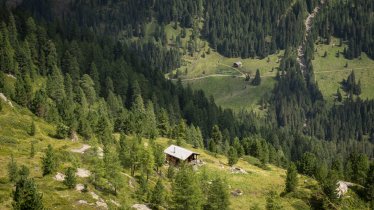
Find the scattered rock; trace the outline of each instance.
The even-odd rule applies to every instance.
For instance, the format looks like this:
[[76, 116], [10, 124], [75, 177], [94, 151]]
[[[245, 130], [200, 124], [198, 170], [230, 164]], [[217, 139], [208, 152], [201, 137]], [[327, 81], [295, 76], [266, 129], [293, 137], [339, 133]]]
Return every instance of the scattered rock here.
[[115, 206], [120, 207], [121, 205], [117, 202], [111, 199], [110, 198], [110, 202], [114, 204]]
[[342, 181], [338, 181], [337, 184], [336, 194], [338, 195], [338, 198], [340, 198], [345, 195], [348, 191], [349, 187], [355, 186], [355, 184], [353, 183]]
[[84, 144], [81, 148], [77, 149], [73, 149], [70, 151], [77, 153], [83, 154], [84, 153], [89, 149], [91, 148], [91, 146], [86, 144]]
[[65, 175], [59, 172], [55, 175], [54, 179], [58, 181], [64, 181], [65, 179]]
[[232, 195], [237, 197], [242, 195], [244, 193], [239, 189], [237, 189], [231, 192]]
[[231, 173], [236, 174], [247, 174], [249, 173], [244, 170], [244, 169], [237, 167], [231, 167], [230, 169]]
[[93, 199], [98, 200], [99, 200], [100, 197], [94, 192], [90, 192], [91, 195]]
[[80, 200], [76, 203], [81, 204], [87, 204], [89, 203], [85, 200]]
[[84, 189], [84, 185], [82, 184], [77, 184], [75, 188], [77, 191], [82, 191]]
[[141, 210], [152, 210], [150, 208], [143, 204], [135, 204], [131, 207], [134, 209]]
[[96, 205], [97, 207], [107, 209], [108, 207], [106, 203], [107, 202], [102, 201], [104, 200], [98, 200], [100, 201], [96, 201]]
[[78, 142], [79, 140], [79, 138], [76, 132], [77, 131], [72, 131], [70, 137], [71, 141], [74, 142]]
[[83, 178], [86, 178], [91, 176], [91, 172], [89, 170], [82, 168], [78, 168], [76, 174], [76, 176]]
[[14, 75], [10, 74], [7, 74], [5, 75], [13, 79], [17, 79]]
[[104, 155], [103, 149], [100, 147], [99, 146], [97, 151], [99, 159], [103, 159]]
[[13, 105], [11, 101], [7, 99], [7, 97], [2, 93], [0, 93], [0, 100], [1, 98], [4, 102], [8, 103], [9, 106], [13, 108]]

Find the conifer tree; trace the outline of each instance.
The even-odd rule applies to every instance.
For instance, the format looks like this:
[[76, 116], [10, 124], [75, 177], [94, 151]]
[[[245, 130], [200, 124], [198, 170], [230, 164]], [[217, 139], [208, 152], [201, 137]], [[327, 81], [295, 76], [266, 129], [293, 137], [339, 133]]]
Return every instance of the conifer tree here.
[[42, 210], [44, 209], [42, 201], [42, 194], [38, 192], [35, 182], [31, 179], [29, 179], [25, 176], [21, 176], [21, 177], [17, 182], [15, 186], [15, 190], [13, 192], [13, 201], [12, 203], [13, 209], [18, 210], [26, 210], [24, 209], [33, 210]]
[[31, 142], [30, 153], [30, 158], [33, 158], [35, 155], [35, 143], [33, 142]]
[[131, 129], [135, 134], [139, 135], [143, 135], [144, 131], [145, 133], [144, 126], [146, 115], [146, 114], [142, 97], [140, 96], [142, 95], [138, 95], [135, 97], [135, 101], [131, 108], [132, 124], [131, 125], [132, 129]]
[[[211, 143], [210, 141], [212, 152], [219, 152], [221, 151], [219, 147], [221, 147], [218, 145], [222, 145], [223, 141], [223, 137], [221, 132], [218, 126], [219, 125], [214, 125], [212, 129], [211, 136]], [[215, 150], [217, 151], [214, 151]]]
[[259, 69], [257, 69], [256, 72], [255, 76], [252, 82], [252, 85], [257, 86], [261, 84], [261, 78]]
[[235, 148], [231, 146], [228, 151], [228, 164], [231, 166], [235, 165], [238, 161], [238, 157], [237, 152]]
[[277, 199], [277, 195], [276, 192], [272, 191], [267, 195], [266, 202], [266, 209], [269, 210], [278, 210], [283, 209], [283, 206], [279, 203]]
[[[46, 50], [45, 48], [46, 58], [46, 71], [41, 73], [43, 73], [43, 76], [47, 76], [45, 75], [50, 74], [54, 71], [57, 71], [55, 70], [57, 67], [57, 51], [55, 46], [53, 42], [54, 41], [49, 40], [46, 44]], [[58, 82], [57, 80], [56, 82]]]
[[43, 176], [45, 176], [54, 172], [57, 166], [57, 161], [55, 156], [54, 151], [51, 145], [49, 144], [44, 156], [42, 159], [42, 162]]
[[94, 82], [89, 75], [85, 74], [82, 77], [80, 84], [81, 87], [86, 97], [88, 104], [92, 105], [95, 101], [96, 99], [96, 95], [95, 86]]
[[35, 120], [33, 120], [30, 126], [29, 135], [31, 136], [35, 136], [36, 132], [36, 127], [34, 121]]
[[23, 164], [20, 168], [18, 173], [20, 178], [26, 178], [28, 177], [30, 173], [29, 168], [24, 165]]
[[158, 209], [160, 208], [158, 207], [162, 207], [165, 205], [166, 199], [166, 193], [165, 188], [162, 182], [162, 180], [163, 179], [159, 178], [155, 186], [152, 191], [151, 197], [150, 198], [150, 202], [153, 208]]
[[286, 184], [285, 188], [285, 192], [289, 193], [290, 192], [294, 192], [297, 186], [298, 182], [297, 172], [295, 164], [291, 163], [287, 171]]
[[50, 98], [51, 98], [57, 102], [57, 103], [61, 103], [65, 97], [65, 93], [64, 80], [63, 76], [60, 70], [61, 69], [58, 69], [56, 65], [54, 66], [52, 66], [51, 73], [47, 80], [47, 92]]
[[105, 147], [104, 152], [104, 162], [105, 172], [105, 176], [109, 181], [113, 187], [114, 189], [114, 194], [117, 194], [119, 189], [120, 190], [123, 186], [123, 181], [122, 177], [120, 173], [121, 171], [121, 167], [120, 162], [118, 158], [118, 153], [114, 149]]
[[18, 34], [16, 25], [16, 21], [14, 15], [11, 13], [10, 12], [9, 19], [8, 27], [9, 35], [9, 39], [12, 46], [12, 47], [16, 49], [18, 46], [18, 37], [17, 39]]
[[68, 167], [65, 172], [65, 178], [63, 183], [70, 189], [73, 189], [74, 188], [76, 184], [75, 169], [71, 167]]
[[172, 209], [179, 210], [202, 210], [202, 193], [197, 180], [196, 176], [193, 171], [191, 167], [187, 166], [182, 166], [176, 175], [172, 187]]
[[372, 163], [368, 172], [366, 181], [365, 185], [366, 189], [366, 198], [370, 201], [372, 206], [370, 207], [374, 207], [374, 163]]
[[153, 139], [157, 137], [158, 135], [157, 122], [154, 110], [154, 106], [152, 102], [150, 100], [147, 104], [145, 112], [145, 120], [146, 126], [145, 131], [146, 137]]
[[143, 172], [146, 176], [148, 182], [149, 177], [151, 174], [153, 170], [155, 164], [153, 151], [151, 146], [149, 146], [143, 149], [141, 156], [141, 165]]
[[169, 117], [165, 109], [163, 108], [161, 108], [158, 121], [158, 128], [159, 132], [162, 137], [168, 137], [170, 132], [170, 128]]
[[211, 210], [228, 210], [229, 208], [229, 203], [230, 205], [229, 199], [228, 188], [226, 182], [220, 178], [217, 178], [212, 181], [212, 183], [209, 187], [207, 199], [207, 203], [204, 209]]
[[16, 74], [17, 73], [15, 68], [14, 61], [14, 53], [15, 55], [14, 49], [11, 45], [9, 39], [9, 33], [5, 23], [3, 21], [0, 26], [0, 71], [2, 71], [8, 73]]
[[328, 199], [332, 202], [336, 202], [338, 198], [337, 196], [336, 189], [338, 178], [336, 171], [332, 170], [330, 170], [326, 179], [322, 181], [322, 187], [323, 191]]
[[140, 200], [148, 202], [148, 198], [149, 192], [150, 190], [148, 185], [148, 181], [143, 173], [141, 173], [138, 183], [139, 183], [139, 186], [135, 193], [136, 193], [137, 198]]
[[92, 79], [93, 80], [96, 93], [99, 95], [101, 91], [100, 79], [100, 75], [98, 71], [97, 67], [95, 63], [91, 63], [90, 67], [90, 71], [89, 74]]
[[157, 172], [159, 172], [159, 168], [162, 167], [165, 161], [165, 157], [164, 152], [162, 146], [161, 146], [157, 144], [155, 146], [154, 144], [153, 151], [154, 157], [156, 169]]
[[10, 182], [16, 182], [18, 178], [18, 168], [17, 163], [14, 158], [12, 154], [11, 157], [10, 161], [7, 166], [8, 172], [8, 177]]

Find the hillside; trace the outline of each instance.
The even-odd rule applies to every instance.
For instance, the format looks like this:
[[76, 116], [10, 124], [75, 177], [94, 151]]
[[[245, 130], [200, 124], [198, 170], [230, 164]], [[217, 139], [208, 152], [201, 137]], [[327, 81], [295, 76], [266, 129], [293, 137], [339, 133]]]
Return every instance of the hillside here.
[[[236, 0], [155, 0], [151, 1], [123, 0], [62, 1], [58, 0], [0, 0], [0, 162], [0, 209], [29, 210], [58, 209], [109, 209], [170, 210], [289, 209], [372, 209], [374, 205], [374, 79], [374, 2], [370, 0]], [[174, 167], [173, 162], [189, 162]]]
[[[128, 170], [122, 169], [124, 186], [117, 197], [96, 189], [91, 182], [91, 178], [78, 178], [77, 183], [87, 184], [90, 192], [84, 193], [73, 189], [69, 189], [60, 181], [53, 179], [58, 172], [63, 173], [67, 166], [86, 169], [92, 171], [97, 167], [89, 161], [95, 153], [90, 149], [83, 154], [75, 153], [71, 150], [81, 148], [83, 144], [91, 144], [92, 148], [102, 145], [83, 141], [73, 142], [68, 139], [59, 140], [52, 137], [55, 132], [55, 126], [47, 123], [17, 105], [13, 108], [5, 104], [0, 114], [0, 159], [3, 164], [0, 170], [0, 178], [1, 182], [0, 189], [0, 209], [11, 209], [11, 199], [12, 185], [8, 182], [6, 165], [12, 154], [19, 165], [25, 165], [30, 168], [30, 175], [35, 181], [39, 190], [43, 195], [43, 202], [46, 208], [63, 209], [96, 209], [95, 205], [79, 204], [79, 200], [84, 200], [91, 204], [97, 202], [90, 193], [93, 192], [103, 199], [110, 208], [116, 208], [116, 202], [123, 206], [131, 206], [142, 201], [136, 199], [135, 192], [138, 185], [130, 180]], [[209, 177], [221, 176], [226, 179], [230, 190], [240, 189], [243, 195], [237, 197], [230, 195], [230, 205], [231, 209], [248, 208], [258, 205], [262, 210], [266, 204], [266, 196], [270, 189], [280, 193], [284, 190], [285, 170], [270, 165], [268, 170], [264, 170], [254, 165], [258, 160], [251, 157], [243, 157], [236, 166], [245, 170], [249, 174], [231, 174], [226, 158], [220, 155], [215, 157], [200, 149], [196, 150], [189, 146], [185, 146], [201, 154], [200, 159], [206, 164], [198, 170], [197, 175], [205, 168]], [[279, 198], [281, 204], [287, 209], [309, 209], [307, 202], [312, 192], [318, 186], [312, 179], [300, 176], [300, 185], [296, 194]], [[41, 159], [48, 144], [52, 145], [59, 160], [59, 166], [53, 174], [43, 177], [41, 171]], [[36, 136], [28, 135], [29, 126], [33, 119], [36, 126]], [[160, 138], [155, 141], [165, 148], [171, 141], [167, 139]], [[31, 158], [30, 153], [31, 142], [35, 144], [35, 156]], [[157, 180], [157, 174], [152, 172], [151, 184]], [[163, 176], [163, 180], [169, 185], [170, 181]], [[162, 169], [166, 175], [167, 168], [165, 164]], [[301, 191], [303, 196], [293, 197]], [[135, 179], [140, 178], [136, 174]], [[144, 145], [149, 141], [145, 140]]]

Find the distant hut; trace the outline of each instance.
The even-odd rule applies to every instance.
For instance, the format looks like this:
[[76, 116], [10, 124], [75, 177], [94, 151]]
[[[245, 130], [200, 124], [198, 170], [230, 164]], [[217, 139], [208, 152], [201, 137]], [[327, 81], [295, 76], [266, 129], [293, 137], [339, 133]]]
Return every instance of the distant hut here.
[[233, 63], [233, 67], [238, 68], [242, 67], [242, 62], [240, 61]]
[[189, 163], [193, 161], [196, 161], [199, 154], [181, 147], [173, 145], [172, 145], [165, 149], [164, 152], [166, 155], [166, 160], [170, 163], [168, 164], [177, 165], [183, 162]]

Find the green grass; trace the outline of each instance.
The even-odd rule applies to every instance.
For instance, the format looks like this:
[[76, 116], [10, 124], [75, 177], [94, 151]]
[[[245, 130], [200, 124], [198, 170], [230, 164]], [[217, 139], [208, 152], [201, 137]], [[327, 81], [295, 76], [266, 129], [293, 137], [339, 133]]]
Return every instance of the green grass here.
[[227, 108], [231, 108], [237, 111], [242, 109], [249, 110], [258, 110], [259, 106], [260, 99], [272, 91], [275, 82], [274, 78], [270, 77], [266, 78], [262, 78], [262, 82], [260, 86], [253, 86], [243, 78], [229, 77], [213, 77], [204, 79], [191, 81], [185, 81], [194, 89], [202, 89], [209, 96], [213, 96], [217, 104], [221, 105], [223, 107]]
[[[346, 45], [339, 47], [337, 39], [333, 39], [330, 45], [316, 45], [315, 59], [313, 61], [313, 65], [316, 79], [319, 85], [319, 87], [327, 101], [330, 102], [333, 100], [333, 95], [336, 93], [337, 89], [341, 87], [340, 83], [343, 79], [347, 79], [352, 70], [354, 71], [356, 76], [356, 81], [361, 80], [362, 87], [362, 91], [361, 98], [365, 99], [367, 98], [374, 99], [374, 61], [367, 57], [367, 55], [363, 52], [361, 58], [350, 60], [345, 59], [341, 53], [339, 59], [336, 55], [338, 51], [342, 53]], [[325, 51], [327, 54], [327, 58], [323, 57]], [[349, 64], [347, 68], [343, 67], [347, 64], [345, 63]]]
[[[72, 142], [68, 140], [57, 140], [49, 136], [55, 132], [55, 126], [48, 123], [34, 116], [26, 109], [19, 107], [11, 108], [5, 104], [0, 114], [0, 161], [1, 165], [0, 170], [0, 209], [11, 209], [11, 199], [12, 185], [8, 182], [6, 165], [12, 153], [19, 165], [25, 165], [30, 168], [31, 176], [35, 181], [39, 190], [43, 195], [43, 202], [46, 208], [51, 209], [95, 209], [95, 206], [81, 205], [76, 204], [78, 200], [85, 200], [91, 203], [96, 202], [89, 194], [67, 189], [62, 183], [53, 179], [54, 174], [43, 177], [41, 169], [41, 159], [48, 144], [52, 144], [59, 159], [58, 172], [62, 172], [68, 166], [82, 167], [92, 171], [95, 167], [89, 160], [92, 153], [78, 154], [69, 151], [73, 148], [80, 148], [83, 142]], [[286, 170], [270, 165], [268, 171], [255, 166], [257, 159], [249, 156], [239, 160], [236, 166], [244, 169], [249, 174], [232, 174], [227, 163], [227, 157], [220, 155], [215, 156], [201, 149], [195, 149], [188, 145], [182, 145], [201, 154], [198, 158], [207, 163], [203, 166], [210, 178], [219, 176], [226, 179], [230, 192], [237, 189], [242, 191], [243, 195], [236, 197], [230, 194], [229, 199], [231, 209], [249, 209], [257, 204], [261, 209], [265, 209], [266, 203], [266, 197], [269, 191], [275, 191], [279, 194], [284, 190]], [[285, 209], [310, 209], [307, 201], [318, 186], [313, 179], [299, 175], [299, 184], [296, 192], [277, 198]], [[106, 201], [111, 210], [116, 208], [109, 200], [114, 200], [126, 207], [140, 202], [134, 197], [136, 188], [130, 187], [128, 177], [124, 175], [124, 186], [117, 196], [96, 190], [89, 182], [87, 178], [78, 178], [78, 183], [87, 183], [89, 191], [94, 192]], [[346, 202], [346, 207], [357, 206], [359, 200], [353, 192]], [[33, 118], [37, 129], [36, 135], [32, 137], [27, 134], [28, 128]], [[165, 148], [176, 141], [163, 138], [159, 138], [155, 141]], [[34, 158], [29, 158], [30, 145], [31, 141], [36, 141], [36, 154]], [[151, 189], [159, 177], [154, 173], [149, 180]], [[167, 191], [171, 191], [171, 182], [165, 178], [164, 183]], [[166, 174], [167, 166], [165, 165], [161, 168], [162, 174]], [[149, 145], [148, 139], [143, 139], [144, 144]], [[129, 169], [123, 169], [123, 173], [129, 174]], [[202, 174], [202, 167], [195, 173]], [[119, 135], [115, 133], [114, 137], [118, 139]]]
[[[248, 110], [252, 110], [259, 111], [259, 102], [264, 95], [269, 94], [273, 87], [276, 70], [279, 65], [279, 59], [283, 52], [261, 59], [255, 59], [227, 58], [223, 56], [211, 49], [206, 41], [198, 39], [199, 51], [192, 56], [186, 54], [182, 58], [182, 66], [172, 73], [181, 72], [180, 78], [184, 80], [184, 84], [190, 84], [193, 89], [203, 89], [208, 96], [212, 95], [219, 106], [226, 108], [231, 108], [236, 111], [243, 109]], [[244, 81], [243, 74], [249, 74], [252, 78], [258, 68], [263, 77], [261, 86], [255, 87], [251, 86], [249, 82]], [[165, 29], [169, 39], [180, 33], [180, 27], [176, 30], [169, 24]], [[232, 68], [233, 62], [241, 61], [244, 67], [238, 68]], [[187, 32], [187, 37], [181, 41], [185, 44], [191, 34], [191, 28]], [[197, 80], [192, 80], [196, 78], [200, 78]], [[211, 52], [208, 54], [208, 49]], [[226, 77], [221, 77], [222, 74]], [[205, 77], [202, 79], [199, 77]]]

